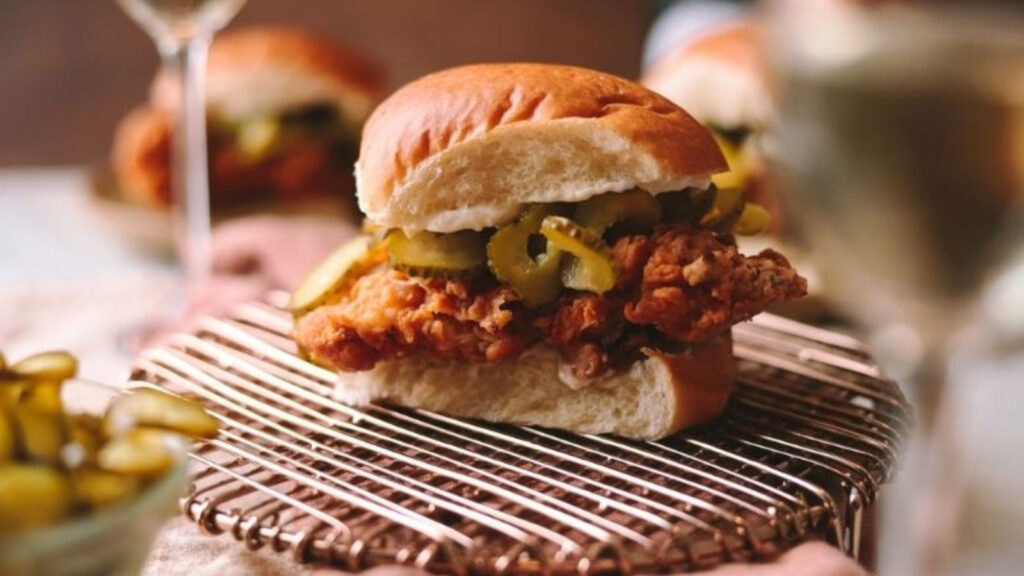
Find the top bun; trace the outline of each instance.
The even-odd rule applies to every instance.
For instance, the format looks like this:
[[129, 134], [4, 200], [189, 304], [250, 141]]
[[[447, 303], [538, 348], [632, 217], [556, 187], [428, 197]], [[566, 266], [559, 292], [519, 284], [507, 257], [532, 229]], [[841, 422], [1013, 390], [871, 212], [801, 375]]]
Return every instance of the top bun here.
[[760, 46], [757, 27], [746, 19], [722, 24], [678, 45], [656, 60], [641, 78], [641, 83], [660, 93], [686, 109], [703, 122], [724, 128], [763, 128], [773, 122], [776, 115], [769, 89], [765, 62]]
[[709, 131], [672, 102], [637, 84], [611, 75], [577, 67], [539, 64], [480, 64], [446, 70], [423, 77], [399, 89], [376, 109], [365, 126], [356, 173], [359, 204], [370, 220], [386, 227], [443, 232], [490, 227], [512, 220], [526, 203], [577, 202], [598, 194], [639, 188], [655, 193], [708, 184], [710, 175], [725, 170], [727, 165]]
[[[226, 121], [239, 121], [257, 115], [278, 113], [311, 105], [335, 104], [344, 121], [361, 124], [376, 103], [382, 87], [379, 75], [366, 61], [350, 51], [316, 36], [294, 29], [271, 27], [256, 27], [228, 31], [216, 37], [209, 51], [206, 96], [208, 109]], [[177, 84], [171, 76], [159, 74], [151, 85], [150, 98], [152, 106], [160, 110], [172, 112], [177, 108]]]

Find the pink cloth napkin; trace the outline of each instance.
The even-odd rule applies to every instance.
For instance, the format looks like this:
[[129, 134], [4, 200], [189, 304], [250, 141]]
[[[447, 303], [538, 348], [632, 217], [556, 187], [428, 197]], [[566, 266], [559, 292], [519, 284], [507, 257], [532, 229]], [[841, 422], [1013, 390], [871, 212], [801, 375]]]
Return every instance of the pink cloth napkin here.
[[[338, 244], [353, 236], [358, 230], [352, 226], [312, 219], [268, 217], [241, 218], [218, 226], [213, 237], [214, 278], [192, 305], [196, 313], [214, 314], [237, 302], [257, 297], [270, 289], [293, 289], [316, 263]], [[780, 556], [775, 562], [755, 565], [743, 564], [725, 565], [703, 573], [709, 576], [867, 576], [863, 569], [836, 549], [821, 542], [809, 542], [795, 548]], [[381, 567], [365, 573], [374, 576], [421, 576], [423, 572], [403, 567]], [[323, 576], [343, 574], [335, 570], [321, 569], [313, 573]]]

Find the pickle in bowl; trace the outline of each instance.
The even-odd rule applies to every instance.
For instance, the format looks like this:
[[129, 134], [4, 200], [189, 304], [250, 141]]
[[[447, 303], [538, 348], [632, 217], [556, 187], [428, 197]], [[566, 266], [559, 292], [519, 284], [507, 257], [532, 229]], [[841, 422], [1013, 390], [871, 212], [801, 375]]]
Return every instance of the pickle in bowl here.
[[102, 414], [74, 413], [61, 401], [66, 390], [98, 396], [111, 395], [108, 388], [75, 379], [78, 361], [68, 352], [46, 352], [12, 363], [0, 354], [0, 574], [7, 576], [51, 576], [138, 575], [152, 540], [182, 494], [185, 483], [188, 447], [192, 439], [216, 435], [218, 421], [192, 401], [151, 389], [139, 389], [116, 396]]

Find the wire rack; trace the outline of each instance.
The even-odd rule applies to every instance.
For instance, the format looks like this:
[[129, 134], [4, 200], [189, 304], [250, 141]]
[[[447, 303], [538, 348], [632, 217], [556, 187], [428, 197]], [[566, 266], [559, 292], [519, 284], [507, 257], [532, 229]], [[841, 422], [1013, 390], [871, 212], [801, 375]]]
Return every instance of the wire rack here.
[[733, 329], [739, 370], [738, 388], [725, 414], [713, 424], [653, 443], [461, 420], [421, 411], [380, 406], [353, 408], [331, 400], [334, 374], [297, 358], [282, 293], [263, 301], [242, 305], [225, 318], [203, 320], [193, 332], [176, 334], [162, 346], [142, 353], [131, 374], [137, 385], [163, 388], [201, 401], [223, 423], [219, 436], [196, 446], [191, 490], [182, 503], [182, 512], [208, 534], [228, 533], [247, 547], [290, 551], [298, 561], [328, 563], [350, 570], [395, 562], [453, 574], [589, 574], [698, 570], [724, 561], [764, 559], [809, 538], [824, 538], [855, 557], [859, 553], [863, 514], [892, 473], [910, 425], [911, 414], [896, 385], [884, 378], [857, 340], [767, 314]]

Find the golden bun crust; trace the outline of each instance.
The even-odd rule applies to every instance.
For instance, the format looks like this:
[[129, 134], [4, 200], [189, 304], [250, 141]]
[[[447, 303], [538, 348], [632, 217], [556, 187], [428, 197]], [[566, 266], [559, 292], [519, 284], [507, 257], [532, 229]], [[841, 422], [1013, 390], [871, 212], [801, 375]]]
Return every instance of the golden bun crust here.
[[[360, 125], [381, 95], [382, 85], [380, 73], [364, 59], [350, 50], [304, 31], [279, 27], [252, 27], [227, 31], [217, 36], [210, 48], [207, 79], [207, 101], [209, 109], [227, 120], [237, 120], [260, 114], [271, 114], [312, 104], [335, 103], [345, 118]], [[174, 111], [177, 101], [177, 85], [169, 75], [158, 74], [151, 87], [150, 96], [151, 104], [158, 109]]]
[[416, 356], [379, 364], [369, 372], [340, 372], [334, 394], [342, 402], [357, 405], [379, 402], [408, 406], [461, 417], [563, 429], [581, 433], [608, 434], [647, 440], [664, 438], [686, 428], [710, 421], [722, 413], [734, 388], [735, 370], [731, 336], [726, 335], [678, 354], [652, 353], [629, 368], [577, 389], [570, 388], [558, 378], [560, 359], [556, 350], [539, 345], [516, 359], [496, 363], [474, 364], [451, 363], [435, 364]]
[[636, 83], [593, 70], [559, 65], [511, 63], [470, 65], [431, 74], [404, 86], [382, 103], [367, 120], [356, 170], [360, 205], [370, 219], [385, 226], [445, 232], [494, 226], [514, 217], [524, 203], [578, 201], [599, 193], [622, 191], [637, 187], [656, 193], [694, 185], [705, 185], [711, 175], [727, 167], [710, 133], [681, 108]]
[[672, 354], [653, 353], [652, 357], [663, 364], [676, 391], [673, 424], [669, 427], [673, 432], [707, 422], [715, 418], [723, 412], [735, 388], [736, 367], [730, 331], [727, 335], [693, 348], [686, 353]]
[[742, 126], [760, 128], [771, 122], [776, 114], [771, 97], [766, 61], [760, 42], [760, 29], [750, 20], [740, 20], [721, 25], [683, 43], [665, 53], [645, 71], [640, 80], [642, 84], [658, 92], [689, 111], [702, 121], [729, 128]]

